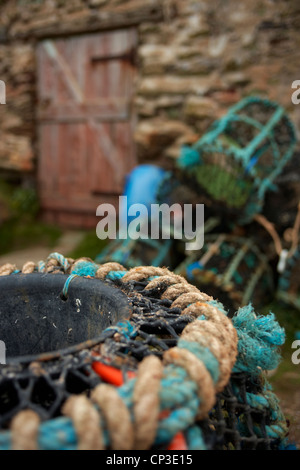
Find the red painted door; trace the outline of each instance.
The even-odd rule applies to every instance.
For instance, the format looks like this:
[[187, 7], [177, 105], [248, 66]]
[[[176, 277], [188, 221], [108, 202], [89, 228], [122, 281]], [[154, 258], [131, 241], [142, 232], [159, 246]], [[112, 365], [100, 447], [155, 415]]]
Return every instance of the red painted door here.
[[135, 73], [134, 58], [137, 36], [135, 28], [118, 31], [99, 33], [63, 39], [42, 41], [37, 47], [38, 79], [38, 123], [39, 128], [38, 143], [38, 178], [40, 199], [44, 216], [48, 220], [71, 226], [86, 227], [96, 227], [96, 209], [99, 204], [106, 202], [117, 204], [119, 195], [123, 192], [125, 175], [136, 165], [133, 131], [135, 120], [132, 110], [132, 104]]

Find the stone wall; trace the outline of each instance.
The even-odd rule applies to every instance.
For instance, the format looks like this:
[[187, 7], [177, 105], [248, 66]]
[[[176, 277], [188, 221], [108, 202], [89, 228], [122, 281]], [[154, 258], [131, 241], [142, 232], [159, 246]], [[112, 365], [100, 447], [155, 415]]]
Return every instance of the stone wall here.
[[7, 105], [0, 105], [0, 168], [28, 171], [34, 171], [37, 154], [35, 145], [36, 139], [35, 110], [36, 98], [35, 44], [41, 38], [75, 34], [136, 25], [139, 33], [138, 64], [138, 77], [136, 87], [135, 107], [138, 117], [138, 123], [135, 135], [139, 161], [152, 161], [167, 165], [178, 155], [179, 146], [184, 142], [193, 142], [204, 132], [212, 121], [226, 112], [227, 108], [249, 93], [268, 97], [285, 106], [296, 126], [300, 127], [300, 108], [291, 103], [291, 83], [300, 77], [300, 5], [298, 0], [244, 0], [240, 2], [233, 0], [88, 0], [9, 0], [0, 2], [0, 79], [5, 81], [7, 86]]
[[[177, 156], [179, 143], [192, 141], [204, 132], [212, 121], [226, 112], [229, 106], [250, 94], [265, 96], [282, 104], [287, 110], [296, 126], [300, 127], [300, 108], [291, 103], [291, 83], [300, 76], [300, 4], [296, 1], [245, 0], [238, 2], [233, 0], [223, 1], [210, 0], [204, 1], [183, 0], [177, 2], [178, 16], [171, 20], [156, 24], [146, 23], [140, 25], [140, 76], [136, 101], [139, 117], [139, 124], [136, 136], [140, 158], [161, 158], [162, 154], [172, 158]], [[162, 153], [161, 144], [165, 147]]]
[[10, 170], [19, 170], [27, 172], [34, 170], [35, 114], [34, 110], [35, 98], [35, 68], [34, 51], [33, 47], [29, 44], [17, 41], [16, 43], [0, 44], [0, 78], [5, 81], [6, 87], [6, 105], [0, 105], [0, 168]]

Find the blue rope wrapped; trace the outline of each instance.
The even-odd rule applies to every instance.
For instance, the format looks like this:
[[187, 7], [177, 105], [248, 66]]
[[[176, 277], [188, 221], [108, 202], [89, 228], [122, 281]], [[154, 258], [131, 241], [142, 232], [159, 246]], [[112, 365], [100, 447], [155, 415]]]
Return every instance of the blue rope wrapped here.
[[70, 264], [68, 260], [62, 255], [59, 253], [56, 252], [52, 253], [48, 256], [47, 261], [54, 260], [55, 260], [63, 267], [66, 272], [69, 267], [70, 267]]
[[266, 316], [257, 316], [251, 304], [240, 309], [237, 315], [233, 317], [233, 324], [237, 331], [239, 340], [238, 343], [238, 358], [233, 372], [240, 372], [245, 371], [254, 376], [258, 374], [263, 370], [273, 370], [278, 366], [280, 359], [280, 355], [277, 348], [285, 343], [285, 334], [284, 329], [280, 327], [275, 318], [273, 312]]

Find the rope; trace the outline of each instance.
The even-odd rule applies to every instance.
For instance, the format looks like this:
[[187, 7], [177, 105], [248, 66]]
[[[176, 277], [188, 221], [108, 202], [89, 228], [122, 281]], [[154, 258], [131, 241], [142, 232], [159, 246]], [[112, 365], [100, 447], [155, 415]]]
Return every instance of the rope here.
[[25, 410], [18, 413], [13, 419], [11, 424], [12, 440], [12, 450], [36, 450], [38, 446], [37, 445], [37, 437], [39, 428], [40, 420], [39, 416], [35, 412], [31, 410]]
[[206, 418], [209, 412], [213, 407], [215, 403], [215, 392], [213, 380], [202, 361], [198, 360], [196, 356], [189, 351], [175, 347], [164, 353], [164, 364], [175, 364], [185, 369], [192, 380], [197, 384], [200, 401], [200, 405], [197, 419], [202, 419]]
[[76, 274], [71, 274], [66, 281], [64, 286], [62, 290], [62, 295], [61, 293], [62, 298], [67, 299], [68, 297], [68, 291], [70, 284], [72, 281], [73, 280], [79, 276]]
[[135, 385], [133, 398], [134, 406], [135, 438], [135, 450], [142, 450], [149, 449], [154, 442], [158, 425], [160, 407], [159, 392], [163, 369], [161, 361], [156, 356], [149, 356], [142, 361], [138, 368], [137, 380]]
[[25, 274], [33, 273], [35, 269], [35, 263], [34, 263], [30, 261], [24, 264], [22, 269], [22, 273]]
[[274, 244], [276, 253], [279, 258], [278, 272], [284, 272], [286, 265], [286, 260], [293, 256], [297, 248], [299, 239], [300, 223], [300, 203], [299, 201], [297, 213], [293, 227], [286, 230], [284, 234], [284, 238], [286, 242], [291, 244], [290, 249], [285, 251], [283, 248], [283, 244], [273, 224], [266, 219], [266, 217], [260, 214], [255, 214], [254, 218], [270, 235], [272, 237]]
[[89, 400], [84, 395], [77, 396], [73, 395], [65, 403], [62, 410], [63, 414], [71, 418], [78, 438], [78, 450], [103, 450], [104, 446], [102, 433], [99, 425], [100, 417], [98, 413]]
[[[294, 226], [291, 230], [290, 228], [290, 240], [291, 242], [290, 255], [291, 257], [296, 250], [298, 245], [299, 238], [300, 224], [300, 201], [298, 204], [298, 208], [297, 215], [295, 221]], [[285, 238], [287, 238], [287, 233], [285, 233]]]
[[201, 345], [209, 349], [216, 358], [218, 359], [220, 375], [216, 387], [216, 392], [221, 391], [228, 382], [231, 372], [233, 364], [229, 357], [228, 348], [232, 343], [222, 343], [224, 336], [220, 330], [214, 324], [210, 324], [206, 322], [200, 322], [196, 321], [185, 328], [181, 336], [181, 338]]
[[96, 273], [96, 277], [99, 279], [103, 280], [111, 271], [125, 271], [125, 268], [121, 265], [118, 263], [113, 262], [115, 263], [109, 262], [111, 263], [105, 263], [105, 265], [100, 266]]
[[266, 219], [266, 217], [260, 214], [256, 214], [254, 217], [254, 221], [255, 219], [260, 225], [264, 227], [267, 232], [269, 233], [273, 240], [276, 252], [279, 257], [282, 251], [282, 244], [279, 236], [273, 224]]
[[129, 411], [114, 387], [106, 384], [100, 384], [92, 391], [91, 398], [92, 400], [100, 409], [107, 427], [110, 439], [112, 450], [119, 450], [117, 449], [129, 450], [134, 448], [134, 431]]
[[149, 278], [149, 277], [158, 276], [162, 276], [167, 275], [172, 276], [172, 273], [166, 268], [155, 267], [149, 266], [145, 266], [147, 267], [135, 267], [131, 269], [125, 274], [123, 278], [123, 282], [128, 282], [132, 280], [137, 281], [142, 281]]
[[12, 274], [16, 269], [16, 266], [8, 263], [7, 264], [0, 266], [0, 276], [4, 276]]

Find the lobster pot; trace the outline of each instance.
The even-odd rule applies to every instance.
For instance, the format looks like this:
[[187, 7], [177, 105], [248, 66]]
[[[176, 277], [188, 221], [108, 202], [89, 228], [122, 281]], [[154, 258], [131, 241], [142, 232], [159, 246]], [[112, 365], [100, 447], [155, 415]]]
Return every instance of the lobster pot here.
[[290, 305], [299, 310], [300, 310], [300, 250], [299, 246], [295, 253], [287, 260], [285, 268], [283, 272], [279, 278], [277, 292], [277, 298], [281, 301], [288, 305]]
[[268, 264], [267, 258], [261, 253], [252, 240], [224, 234], [218, 235], [216, 234], [206, 235], [204, 245], [201, 251], [194, 253], [186, 258], [175, 270], [176, 273], [186, 277], [189, 282], [195, 285], [223, 303], [226, 308], [233, 312], [238, 308], [251, 302], [255, 307], [263, 305], [272, 298], [272, 293], [274, 289], [272, 272]]
[[259, 98], [251, 97], [240, 102], [235, 106], [223, 117], [214, 123], [211, 129], [196, 143], [191, 147], [183, 147], [181, 155], [177, 163], [181, 170], [180, 174], [181, 182], [195, 189], [198, 194], [199, 201], [211, 206], [213, 211], [242, 224], [249, 222], [257, 212], [261, 211], [264, 200], [265, 194], [272, 186], [273, 181], [281, 172], [284, 166], [291, 157], [295, 148], [296, 142], [295, 134], [292, 124], [282, 108], [276, 104]]
[[[286, 421], [275, 396], [270, 390], [260, 364], [261, 357], [251, 350], [248, 356], [247, 340], [253, 345], [253, 330], [258, 340], [258, 349], [268, 352], [267, 357], [278, 359], [272, 348], [273, 337], [269, 332], [274, 330], [274, 344], [281, 344], [282, 331], [275, 322], [264, 327], [250, 308], [229, 321], [221, 304], [208, 300], [195, 308], [213, 309], [214, 314], [205, 320], [214, 327], [202, 330], [198, 345], [191, 329], [199, 321], [192, 312], [186, 312], [185, 304], [174, 306], [174, 296], [169, 290], [177, 283], [176, 295], [186, 297], [187, 284], [167, 269], [141, 266], [134, 270], [127, 270], [119, 265], [99, 265], [85, 258], [74, 261], [54, 253], [42, 264], [31, 263], [30, 273], [16, 270], [11, 264], [0, 268], [0, 286], [1, 298], [0, 313], [2, 342], [6, 345], [6, 359], [0, 369], [0, 450], [18, 449], [63, 450], [85, 449], [90, 450], [133, 450], [139, 437], [137, 413], [141, 412], [153, 417], [153, 408], [157, 415], [154, 432], [144, 434], [138, 448], [154, 452], [185, 449], [198, 450], [264, 450], [285, 448], [287, 431]], [[197, 386], [199, 378], [186, 370], [194, 370], [177, 362], [178, 350], [201, 362], [201, 373], [210, 374], [210, 381], [201, 380], [201, 387]], [[121, 424], [117, 437], [113, 430], [116, 414], [120, 416]], [[238, 352], [238, 337], [243, 343], [241, 356]], [[268, 371], [275, 363], [264, 361], [264, 366]], [[214, 348], [222, 352], [222, 357], [213, 354]], [[225, 323], [232, 328], [221, 330]], [[224, 365], [221, 376], [219, 363]], [[144, 407], [135, 406], [143, 401]], [[203, 348], [202, 335], [206, 336]], [[82, 432], [88, 428], [94, 432]], [[169, 360], [175, 361], [170, 368]], [[201, 393], [207, 389], [210, 393]]]
[[143, 239], [133, 240], [129, 238], [124, 240], [118, 239], [111, 241], [105, 249], [95, 259], [96, 263], [116, 262], [121, 264], [128, 268], [130, 268], [142, 265], [163, 266], [171, 266], [173, 263], [173, 240], [163, 240]]

